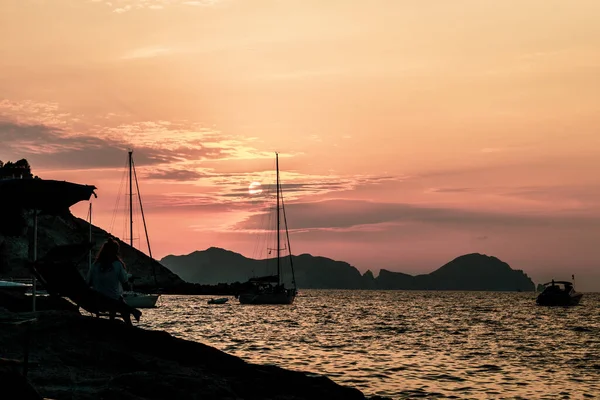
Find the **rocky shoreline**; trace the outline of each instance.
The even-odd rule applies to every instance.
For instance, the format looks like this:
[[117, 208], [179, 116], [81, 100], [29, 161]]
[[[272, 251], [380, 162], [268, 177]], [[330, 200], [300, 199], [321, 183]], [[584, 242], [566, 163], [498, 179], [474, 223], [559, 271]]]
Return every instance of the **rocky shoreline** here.
[[0, 331], [0, 349], [4, 358], [23, 359], [22, 339], [30, 328], [28, 382], [42, 397], [53, 399], [99, 399], [103, 398], [136, 400], [143, 399], [310, 399], [366, 399], [359, 390], [338, 385], [326, 377], [286, 370], [278, 367], [251, 364], [206, 345], [173, 337], [168, 332], [126, 327], [122, 322], [84, 316], [75, 311], [43, 311], [35, 313], [13, 313], [0, 308], [0, 318], [10, 318], [15, 316], [36, 318], [29, 328], [23, 325], [4, 327]]

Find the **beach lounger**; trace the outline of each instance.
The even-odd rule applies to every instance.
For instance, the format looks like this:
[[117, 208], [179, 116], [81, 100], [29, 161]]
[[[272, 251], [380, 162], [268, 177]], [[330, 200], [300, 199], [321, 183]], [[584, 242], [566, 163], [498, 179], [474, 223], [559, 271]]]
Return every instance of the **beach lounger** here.
[[110, 298], [90, 288], [76, 266], [88, 253], [91, 243], [59, 246], [52, 249], [42, 258], [31, 264], [31, 270], [50, 295], [66, 297], [81, 308], [97, 316], [113, 313], [120, 315], [133, 315], [136, 320], [140, 318], [142, 313], [124, 302]]

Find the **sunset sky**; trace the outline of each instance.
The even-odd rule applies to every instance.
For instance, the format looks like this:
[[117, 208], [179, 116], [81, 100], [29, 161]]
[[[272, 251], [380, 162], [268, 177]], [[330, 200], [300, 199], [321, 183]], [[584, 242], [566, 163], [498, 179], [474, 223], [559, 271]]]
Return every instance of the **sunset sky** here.
[[[248, 193], [251, 182], [273, 183], [274, 152], [279, 151], [293, 251], [345, 260], [363, 271], [383, 268], [410, 273], [428, 273], [460, 254], [477, 252], [494, 255], [529, 274], [535, 282], [576, 277], [577, 289], [600, 291], [600, 0], [112, 0], [1, 0], [0, 9], [0, 161], [27, 158], [39, 177], [97, 185], [98, 199], [94, 200], [94, 223], [105, 229], [110, 227], [129, 146], [133, 148], [154, 256], [183, 254], [217, 245], [252, 257], [264, 198]], [[71, 208], [76, 215], [86, 217], [87, 203]]]

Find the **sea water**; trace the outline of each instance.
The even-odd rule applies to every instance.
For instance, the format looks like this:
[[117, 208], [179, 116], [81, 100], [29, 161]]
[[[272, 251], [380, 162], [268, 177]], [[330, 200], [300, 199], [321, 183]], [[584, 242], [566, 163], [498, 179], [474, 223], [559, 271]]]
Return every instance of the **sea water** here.
[[284, 368], [322, 374], [341, 384], [356, 387], [368, 395], [381, 395], [393, 398], [507, 398], [544, 399], [600, 397], [600, 294], [585, 294], [579, 307], [553, 308], [536, 306], [534, 293], [302, 290], [293, 305], [242, 305], [233, 297], [224, 305], [207, 305], [208, 296], [161, 296], [158, 308], [145, 310], [139, 326], [165, 330], [178, 337], [207, 344], [254, 363], [277, 365]]

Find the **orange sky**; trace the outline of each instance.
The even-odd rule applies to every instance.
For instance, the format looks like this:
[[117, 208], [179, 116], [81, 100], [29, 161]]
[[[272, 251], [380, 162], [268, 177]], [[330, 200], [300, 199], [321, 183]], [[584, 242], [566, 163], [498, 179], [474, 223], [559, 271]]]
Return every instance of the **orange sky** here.
[[[341, 1], [336, 0], [2, 0], [0, 12], [0, 160], [28, 159], [40, 177], [94, 184], [99, 188], [94, 208], [96, 224], [109, 229], [128, 147], [133, 146], [155, 258], [218, 246], [252, 256], [257, 243], [252, 228], [264, 203], [246, 190], [251, 182], [271, 183], [274, 151], [281, 152], [282, 181], [290, 185], [286, 193], [294, 253], [308, 252], [347, 261], [363, 270], [384, 268], [412, 273], [429, 272], [462, 253], [479, 252], [494, 255], [525, 271], [537, 282], [577, 274], [580, 290], [600, 290], [597, 247], [600, 240], [600, 132], [600, 3], [596, 0], [435, 0]], [[86, 203], [72, 208], [76, 215], [86, 216]]]

